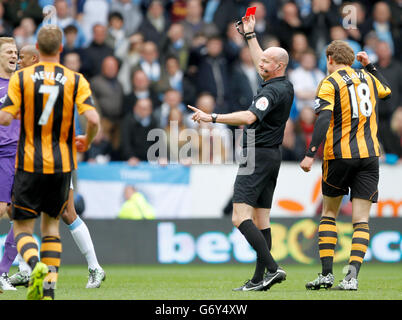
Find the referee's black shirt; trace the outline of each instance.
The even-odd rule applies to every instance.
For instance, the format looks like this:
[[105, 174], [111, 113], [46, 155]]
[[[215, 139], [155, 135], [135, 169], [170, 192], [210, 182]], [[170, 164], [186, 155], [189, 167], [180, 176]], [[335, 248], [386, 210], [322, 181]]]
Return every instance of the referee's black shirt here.
[[[294, 97], [294, 91], [293, 86], [290, 81], [287, 80], [285, 76], [281, 76], [265, 81], [259, 89], [253, 100], [253, 102], [248, 110], [256, 114], [257, 120], [250, 125], [246, 126], [243, 135], [243, 147], [247, 147], [254, 146], [259, 148], [276, 147], [282, 144], [285, 126], [289, 116]], [[249, 140], [252, 139], [252, 135], [246, 129], [254, 129], [255, 139], [255, 146], [252, 141], [254, 140], [248, 141], [247, 136], [249, 133]]]

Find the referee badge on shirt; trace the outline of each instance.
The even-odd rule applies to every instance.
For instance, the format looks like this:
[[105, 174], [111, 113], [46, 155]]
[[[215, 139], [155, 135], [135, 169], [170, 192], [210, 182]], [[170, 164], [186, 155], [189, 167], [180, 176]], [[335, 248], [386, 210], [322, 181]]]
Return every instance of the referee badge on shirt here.
[[269, 102], [267, 98], [266, 97], [262, 97], [260, 98], [256, 101], [255, 105], [258, 110], [264, 111], [268, 108]]

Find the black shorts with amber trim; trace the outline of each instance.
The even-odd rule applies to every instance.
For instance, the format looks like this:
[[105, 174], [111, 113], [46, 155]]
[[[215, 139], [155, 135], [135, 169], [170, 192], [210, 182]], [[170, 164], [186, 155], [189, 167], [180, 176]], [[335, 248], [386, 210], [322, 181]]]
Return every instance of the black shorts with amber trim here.
[[56, 219], [64, 210], [67, 203], [71, 178], [71, 173], [41, 174], [43, 173], [32, 173], [21, 170], [17, 170], [15, 175], [13, 191], [15, 199], [13, 206], [13, 219], [17, 220], [34, 219], [39, 217], [41, 212], [43, 212]]
[[358, 198], [371, 201], [376, 204], [378, 197], [379, 167], [379, 157], [370, 157], [369, 158], [355, 159], [344, 159], [324, 160], [322, 166], [323, 177], [322, 178], [322, 189], [323, 195], [331, 197], [337, 197], [343, 195], [348, 195], [350, 190], [350, 201], [354, 198]]

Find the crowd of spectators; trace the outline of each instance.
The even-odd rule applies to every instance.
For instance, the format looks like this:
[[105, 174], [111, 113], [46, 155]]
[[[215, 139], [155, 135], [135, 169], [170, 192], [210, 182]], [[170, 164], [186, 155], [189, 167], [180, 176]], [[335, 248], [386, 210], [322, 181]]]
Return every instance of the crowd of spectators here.
[[[43, 23], [57, 23], [64, 31], [64, 50], [61, 56], [62, 63], [84, 74], [90, 82], [94, 100], [102, 119], [102, 130], [82, 160], [91, 162], [126, 161], [132, 164], [147, 160], [147, 150], [151, 143], [146, 138], [149, 131], [156, 128], [165, 129], [169, 137], [170, 119], [178, 121], [180, 130], [188, 128], [205, 133], [205, 127], [190, 122], [187, 104], [203, 108], [209, 112], [224, 113], [247, 109], [261, 81], [253, 65], [247, 44], [235, 28], [234, 22], [239, 20], [249, 6], [257, 6], [255, 30], [261, 47], [282, 46], [290, 53], [290, 59], [287, 74], [295, 89], [295, 100], [285, 132], [283, 147], [283, 160], [300, 161], [310, 141], [315, 120], [314, 99], [317, 86], [327, 73], [325, 51], [326, 47], [332, 40], [339, 39], [347, 41], [355, 51], [365, 50], [392, 87], [392, 99], [378, 103], [379, 135], [384, 154], [393, 154], [402, 159], [402, 0], [379, 1], [305, 0], [284, 1], [280, 0], [75, 0], [2, 0], [0, 4], [0, 36], [13, 36], [19, 47], [35, 43], [37, 31]], [[234, 151], [237, 144], [236, 135], [227, 135], [228, 130], [223, 130], [221, 147]], [[42, 9], [51, 4], [57, 10], [44, 19]], [[359, 67], [357, 60], [353, 66]]]

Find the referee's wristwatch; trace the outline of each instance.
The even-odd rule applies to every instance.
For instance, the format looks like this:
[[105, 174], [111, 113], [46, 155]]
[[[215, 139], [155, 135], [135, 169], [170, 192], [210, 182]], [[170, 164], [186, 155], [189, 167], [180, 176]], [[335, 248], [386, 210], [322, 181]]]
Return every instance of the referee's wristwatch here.
[[218, 115], [216, 113], [212, 113], [211, 115], [212, 121], [212, 123], [216, 123], [217, 117]]

